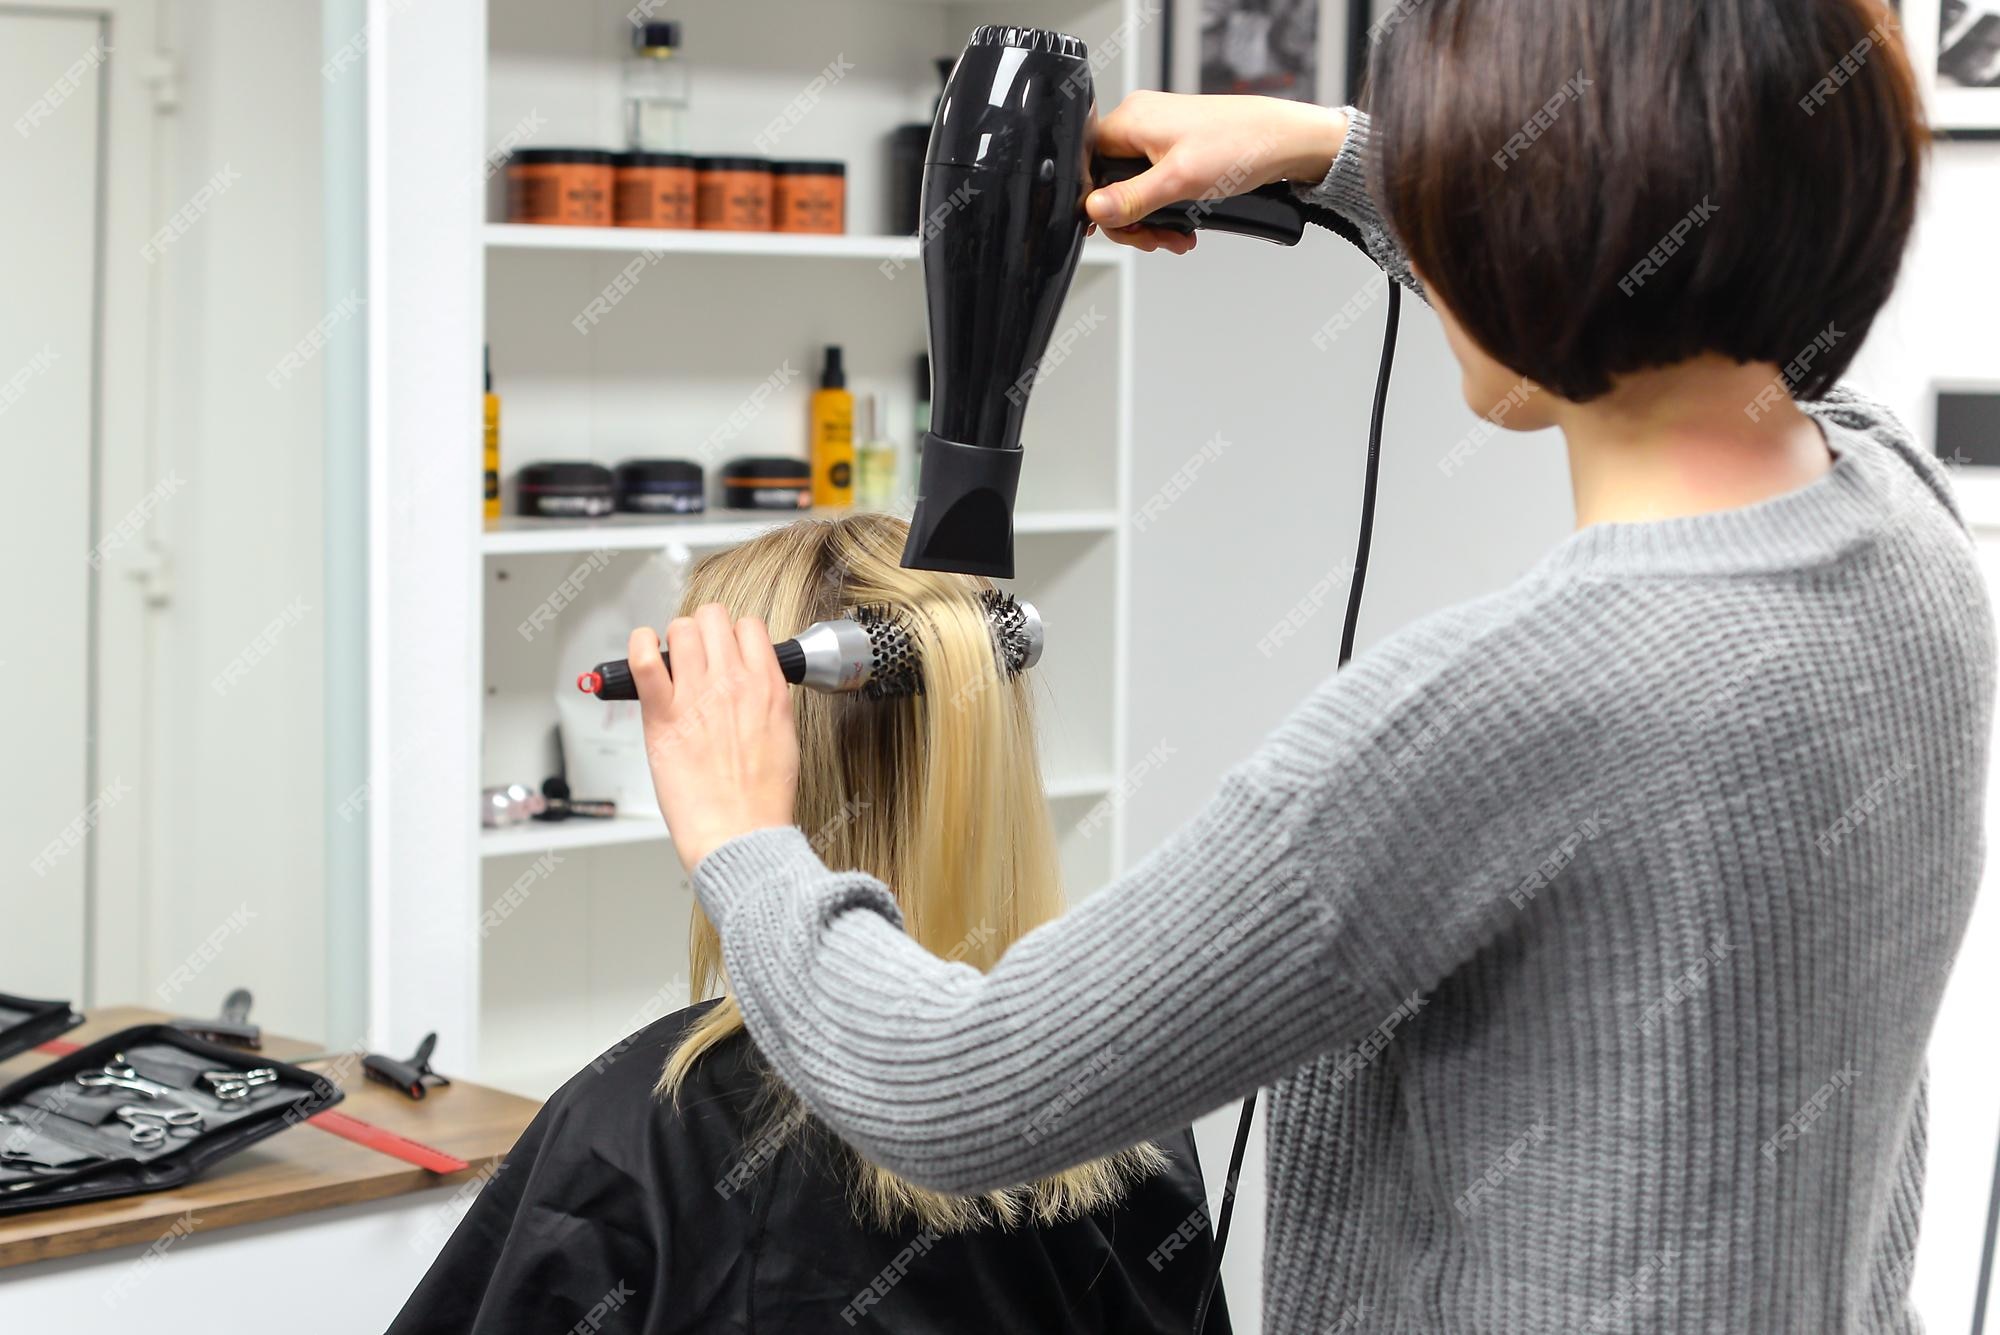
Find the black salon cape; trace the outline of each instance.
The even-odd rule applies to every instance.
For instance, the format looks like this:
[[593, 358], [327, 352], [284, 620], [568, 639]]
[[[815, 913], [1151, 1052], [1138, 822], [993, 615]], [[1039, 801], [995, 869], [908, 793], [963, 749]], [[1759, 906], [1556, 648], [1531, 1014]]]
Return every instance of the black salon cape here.
[[[742, 1034], [704, 1055], [681, 1092], [678, 1111], [651, 1089], [680, 1033], [706, 1006], [668, 1016], [629, 1038], [571, 1079], [544, 1107], [472, 1206], [390, 1329], [390, 1335], [511, 1335], [849, 1332], [943, 1335], [1103, 1332], [1109, 1335], [1188, 1335], [1212, 1246], [1193, 1137], [1186, 1130], [1156, 1142], [1172, 1159], [1168, 1170], [1134, 1187], [1118, 1207], [1055, 1226], [934, 1235], [913, 1224], [891, 1233], [857, 1224], [841, 1184], [838, 1154], [817, 1122], [759, 1143], [774, 1119], [755, 1046]], [[1230, 1335], [1219, 1292], [1204, 1335]]]

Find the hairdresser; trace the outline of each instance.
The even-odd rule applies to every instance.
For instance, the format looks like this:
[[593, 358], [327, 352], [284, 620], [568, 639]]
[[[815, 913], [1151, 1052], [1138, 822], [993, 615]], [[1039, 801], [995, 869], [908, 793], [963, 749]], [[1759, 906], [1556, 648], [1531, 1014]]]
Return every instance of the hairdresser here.
[[1146, 155], [1154, 169], [1087, 202], [1103, 231], [1144, 248], [1187, 248], [1130, 221], [1220, 180], [1285, 179], [1354, 222], [1382, 266], [1436, 309], [1474, 411], [1565, 436], [1577, 528], [1511, 587], [1408, 625], [1312, 692], [1165, 846], [980, 971], [930, 956], [903, 931], [888, 887], [822, 863], [792, 821], [797, 752], [790, 705], [763, 627], [710, 605], [668, 627], [672, 679], [649, 631], [631, 640], [660, 799], [758, 1048], [827, 1125], [894, 1174], [952, 1193], [1020, 1182], [1112, 1151], [1270, 1085], [1267, 1332], [1902, 1332], [1916, 1328], [1906, 1299], [1922, 1171], [1922, 1052], [1977, 888], [1994, 665], [1990, 615], [1970, 544], [1939, 468], [1882, 409], [1835, 385], [1891, 291], [1913, 219], [1928, 133], [1888, 11], [1868, 0], [1427, 0], [1395, 9], [1372, 59], [1373, 117], [1253, 99], [1137, 95], [1102, 120], [1100, 150]]

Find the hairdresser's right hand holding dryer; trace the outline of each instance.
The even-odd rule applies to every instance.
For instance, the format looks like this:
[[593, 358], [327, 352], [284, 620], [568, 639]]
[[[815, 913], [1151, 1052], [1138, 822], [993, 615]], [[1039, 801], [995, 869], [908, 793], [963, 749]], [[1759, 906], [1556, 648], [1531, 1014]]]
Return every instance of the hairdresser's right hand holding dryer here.
[[1318, 182], [1326, 175], [1346, 136], [1349, 120], [1344, 110], [1270, 97], [1234, 95], [1185, 95], [1142, 90], [1131, 94], [1099, 121], [1095, 151], [1103, 157], [1142, 158], [1154, 164], [1148, 171], [1092, 192], [1086, 199], [1087, 215], [1110, 239], [1148, 251], [1166, 249], [1182, 255], [1196, 246], [1197, 236], [1137, 224], [1147, 214], [1178, 201], [1235, 195], [1275, 181]]

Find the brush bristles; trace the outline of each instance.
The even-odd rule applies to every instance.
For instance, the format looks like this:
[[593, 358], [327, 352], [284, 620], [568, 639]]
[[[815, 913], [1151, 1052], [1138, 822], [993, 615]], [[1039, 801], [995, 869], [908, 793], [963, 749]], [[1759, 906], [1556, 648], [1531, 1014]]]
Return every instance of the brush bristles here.
[[[908, 631], [891, 609], [880, 604], [854, 607], [849, 617], [864, 629], [870, 642], [874, 667], [861, 692], [869, 699], [898, 698], [922, 694], [924, 686], [920, 657]], [[996, 659], [1004, 675], [1011, 676], [1023, 671], [1031, 646], [1025, 617], [1014, 597], [991, 590], [981, 595], [994, 641]]]

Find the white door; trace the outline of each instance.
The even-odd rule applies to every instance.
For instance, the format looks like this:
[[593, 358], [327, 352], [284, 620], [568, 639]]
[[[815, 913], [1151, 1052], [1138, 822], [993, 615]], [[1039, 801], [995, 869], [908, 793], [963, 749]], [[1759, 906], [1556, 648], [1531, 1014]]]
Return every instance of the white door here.
[[7, 472], [8, 517], [0, 526], [0, 566], [8, 595], [0, 623], [0, 692], [6, 721], [0, 752], [0, 990], [46, 997], [80, 997], [95, 821], [105, 807], [131, 795], [121, 776], [96, 774], [90, 759], [93, 497], [97, 431], [94, 393], [97, 341], [102, 22], [97, 14], [61, 14], [0, 3], [0, 112], [8, 121], [0, 136], [0, 251], [0, 458]]

